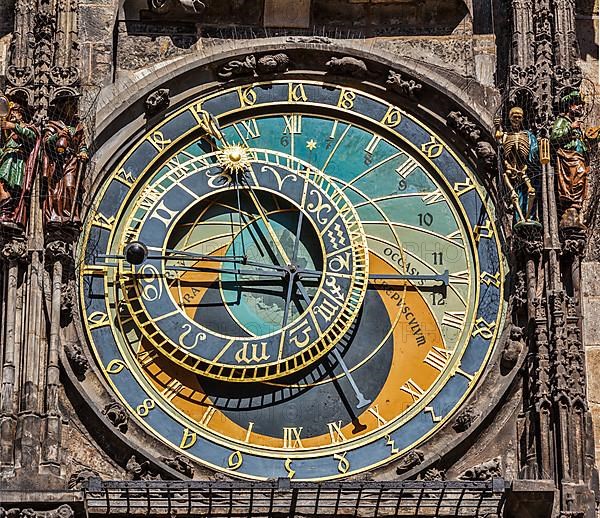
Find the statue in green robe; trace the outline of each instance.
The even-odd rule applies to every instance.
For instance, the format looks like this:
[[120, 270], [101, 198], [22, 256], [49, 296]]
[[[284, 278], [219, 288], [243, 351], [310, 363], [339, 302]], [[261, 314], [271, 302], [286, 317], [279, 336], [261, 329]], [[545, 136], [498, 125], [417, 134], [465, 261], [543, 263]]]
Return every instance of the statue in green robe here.
[[25, 122], [25, 110], [20, 104], [11, 102], [9, 116], [4, 120], [0, 121], [1, 136], [0, 143], [0, 225], [15, 229], [23, 229], [26, 223], [29, 197], [35, 171], [38, 142], [38, 134], [33, 126]]

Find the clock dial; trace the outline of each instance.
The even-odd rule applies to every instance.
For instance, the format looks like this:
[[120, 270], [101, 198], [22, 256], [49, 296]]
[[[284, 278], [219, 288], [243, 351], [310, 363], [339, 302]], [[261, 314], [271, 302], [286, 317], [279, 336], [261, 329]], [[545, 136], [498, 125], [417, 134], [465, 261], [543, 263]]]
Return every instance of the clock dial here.
[[[492, 210], [476, 177], [443, 140], [415, 117], [381, 99], [350, 88], [325, 83], [274, 81], [210, 93], [179, 109], [137, 142], [115, 167], [100, 191], [98, 207], [88, 218], [82, 249], [81, 295], [88, 338], [109, 384], [142, 425], [166, 444], [213, 468], [248, 478], [287, 477], [304, 480], [320, 480], [350, 475], [391, 461], [432, 435], [452, 414], [478, 382], [502, 324], [504, 267]], [[139, 241], [147, 247], [147, 257], [137, 265], [122, 259], [126, 244]]]

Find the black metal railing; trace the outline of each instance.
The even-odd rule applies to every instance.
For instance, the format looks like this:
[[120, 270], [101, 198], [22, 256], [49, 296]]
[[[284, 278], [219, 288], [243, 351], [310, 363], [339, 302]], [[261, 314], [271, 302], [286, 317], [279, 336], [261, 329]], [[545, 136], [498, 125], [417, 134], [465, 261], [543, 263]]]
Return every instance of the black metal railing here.
[[255, 482], [163, 481], [106, 481], [99, 478], [91, 478], [84, 489], [86, 511], [89, 516], [102, 515], [172, 516], [177, 515], [240, 517], [294, 516], [298, 515], [379, 517], [388, 516], [482, 516], [499, 514], [504, 502], [506, 486], [504, 479], [496, 478], [486, 481], [405, 481], [383, 482], [332, 482], [314, 483], [292, 482], [286, 479]]

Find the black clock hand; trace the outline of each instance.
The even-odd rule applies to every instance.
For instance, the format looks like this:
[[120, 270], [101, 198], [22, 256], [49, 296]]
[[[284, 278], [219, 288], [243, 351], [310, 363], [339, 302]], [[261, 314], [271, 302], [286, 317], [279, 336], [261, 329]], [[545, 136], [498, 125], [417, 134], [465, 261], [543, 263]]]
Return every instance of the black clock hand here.
[[165, 269], [172, 271], [199, 271], [213, 273], [221, 273], [237, 275], [244, 275], [274, 277], [282, 279], [285, 277], [285, 273], [267, 271], [263, 270], [252, 270], [230, 269], [217, 268], [198, 266], [192, 266], [188, 267], [184, 266], [171, 266], [167, 265]]
[[[338, 350], [336, 345], [332, 350], [334, 357], [341, 367], [349, 382], [353, 390], [358, 401], [356, 408], [361, 408], [371, 403], [372, 400], [366, 399], [358, 387], [340, 352]], [[311, 300], [306, 290], [300, 281], [296, 281], [300, 291], [306, 303], [310, 305]]]

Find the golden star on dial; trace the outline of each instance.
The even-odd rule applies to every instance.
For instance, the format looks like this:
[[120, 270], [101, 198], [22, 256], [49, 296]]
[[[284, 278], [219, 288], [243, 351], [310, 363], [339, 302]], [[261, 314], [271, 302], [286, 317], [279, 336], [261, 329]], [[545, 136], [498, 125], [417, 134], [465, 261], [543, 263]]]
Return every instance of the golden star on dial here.
[[314, 139], [310, 139], [312, 140], [307, 141], [306, 147], [310, 150], [312, 151], [313, 150], [317, 147], [317, 143]]

